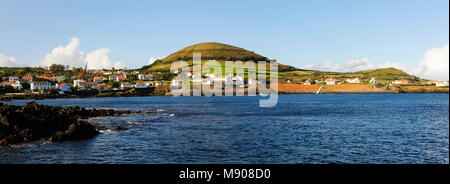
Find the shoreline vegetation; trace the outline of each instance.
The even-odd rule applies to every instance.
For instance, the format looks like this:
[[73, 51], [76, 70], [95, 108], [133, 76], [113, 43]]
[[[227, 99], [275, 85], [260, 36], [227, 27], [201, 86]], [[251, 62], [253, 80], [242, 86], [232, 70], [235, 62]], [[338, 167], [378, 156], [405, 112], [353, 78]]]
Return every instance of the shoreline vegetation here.
[[[449, 87], [423, 86], [399, 86], [388, 88], [381, 88], [371, 87], [370, 85], [360, 84], [356, 85], [354, 84], [326, 85], [324, 86], [314, 85], [281, 84], [278, 87], [278, 95], [297, 94], [396, 94], [419, 93], [449, 93]], [[0, 101], [24, 100], [28, 99], [33, 100], [54, 99], [59, 98], [91, 98], [114, 97], [134, 97], [157, 96], [171, 96], [169, 86], [161, 86], [154, 90], [132, 90], [115, 92], [93, 93], [89, 93], [57, 94], [40, 93], [36, 94], [15, 94], [13, 93], [4, 95], [0, 95]], [[247, 92], [247, 88], [245, 88], [245, 92]]]
[[[0, 102], [0, 146], [6, 146], [35, 141], [44, 139], [50, 142], [73, 141], [92, 138], [99, 134], [99, 130], [103, 127], [96, 127], [88, 122], [89, 118], [109, 116], [118, 116], [126, 114], [141, 113], [140, 111], [119, 110], [105, 109], [85, 108], [76, 106], [74, 107], [56, 107], [44, 105], [38, 105], [36, 102], [32, 101], [23, 106], [7, 105]], [[111, 130], [123, 130], [123, 127], [118, 127]]]

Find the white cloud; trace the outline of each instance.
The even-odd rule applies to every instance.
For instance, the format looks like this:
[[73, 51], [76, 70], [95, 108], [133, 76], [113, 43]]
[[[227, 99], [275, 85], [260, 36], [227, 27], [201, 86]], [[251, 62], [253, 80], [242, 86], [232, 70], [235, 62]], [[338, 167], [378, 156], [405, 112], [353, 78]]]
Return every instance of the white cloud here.
[[324, 71], [349, 72], [354, 72], [362, 70], [374, 69], [379, 68], [389, 68], [391, 67], [399, 69], [411, 74], [415, 75], [421, 78], [432, 80], [449, 80], [449, 45], [444, 45], [446, 46], [431, 49], [426, 52], [422, 60], [414, 67], [409, 67], [403, 64], [396, 62], [387, 62], [383, 64], [376, 65], [370, 62], [367, 58], [357, 59], [353, 59], [349, 60], [344, 64], [334, 64], [328, 60], [324, 60], [318, 63], [306, 65], [301, 68], [306, 69]]
[[116, 68], [127, 68], [123, 61], [112, 62], [108, 55], [111, 49], [105, 48], [101, 48], [87, 54], [87, 55], [83, 52], [79, 50], [80, 43], [80, 39], [74, 36], [67, 45], [55, 48], [42, 59], [40, 63], [41, 66], [49, 66], [52, 64], [59, 64], [68, 65], [72, 67], [84, 67], [85, 63], [87, 63], [87, 69], [109, 69], [113, 67]]
[[373, 69], [375, 67], [372, 63], [371, 64], [367, 58], [363, 58], [361, 59], [352, 59], [347, 61], [344, 65], [340, 64], [333, 64], [331, 61], [327, 60], [323, 60], [323, 61], [316, 64], [312, 64], [301, 67], [305, 69], [315, 70], [326, 71], [347, 72], [353, 72], [363, 70]]
[[426, 52], [422, 60], [420, 61], [418, 66], [415, 70], [418, 76], [422, 77], [423, 78], [437, 80], [449, 80], [449, 45], [444, 45], [446, 46], [431, 49]]
[[117, 69], [120, 68], [126, 68], [125, 64], [121, 61], [112, 62], [108, 55], [110, 53], [110, 49], [106, 48], [101, 48], [87, 54], [86, 58], [87, 68], [90, 69], [110, 69], [113, 67]]
[[0, 67], [17, 67], [21, 66], [21, 64], [17, 59], [13, 57], [9, 57], [2, 54], [0, 54]]
[[67, 45], [55, 48], [49, 53], [40, 61], [40, 65], [43, 66], [49, 66], [52, 64], [60, 64], [78, 67], [84, 66], [85, 54], [79, 50], [80, 40], [79, 38], [73, 37]]

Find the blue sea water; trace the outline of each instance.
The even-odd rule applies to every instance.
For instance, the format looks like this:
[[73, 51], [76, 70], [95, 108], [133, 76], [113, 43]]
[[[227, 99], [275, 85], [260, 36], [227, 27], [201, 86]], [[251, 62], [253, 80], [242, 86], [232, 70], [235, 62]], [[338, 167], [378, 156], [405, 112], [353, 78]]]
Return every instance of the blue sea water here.
[[[0, 163], [251, 163], [412, 163], [449, 163], [449, 94], [341, 94], [337, 95], [280, 95], [276, 108], [259, 108], [260, 97], [136, 97], [110, 98], [58, 99], [40, 100], [36, 103], [57, 106], [79, 106], [93, 108], [106, 108], [151, 111], [156, 113], [125, 115], [118, 117], [106, 117], [90, 119], [92, 123], [109, 127], [124, 126], [130, 129], [123, 131], [106, 131], [93, 139], [71, 142], [49, 143], [44, 140], [26, 144], [0, 148]], [[7, 102], [10, 104], [23, 105], [27, 100]]]

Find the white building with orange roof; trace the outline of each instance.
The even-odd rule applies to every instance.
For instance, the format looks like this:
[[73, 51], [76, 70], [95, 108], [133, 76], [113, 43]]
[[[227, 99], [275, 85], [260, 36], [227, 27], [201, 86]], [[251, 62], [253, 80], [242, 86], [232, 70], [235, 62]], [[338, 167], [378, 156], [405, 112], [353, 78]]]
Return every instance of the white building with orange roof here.
[[33, 77], [31, 76], [24, 76], [23, 75], [22, 80], [28, 82], [32, 82], [33, 81]]
[[15, 76], [9, 76], [8, 80], [9, 78], [9, 82], [14, 82], [19, 80], [19, 77]]
[[449, 81], [437, 81], [435, 82], [436, 86], [443, 87], [448, 87], [449, 85]]
[[326, 81], [326, 85], [336, 85], [337, 83], [337, 81], [333, 78], [330, 78], [326, 79], [325, 83]]
[[0, 85], [1, 86], [3, 87], [10, 86], [17, 90], [21, 90], [22, 88], [22, 86], [19, 81], [15, 81], [13, 82], [1, 82]]
[[139, 74], [138, 77], [139, 80], [152, 80], [153, 79], [153, 75], [151, 74]]
[[71, 86], [67, 83], [59, 83], [61, 84], [56, 84], [56, 88], [63, 92], [63, 93], [66, 92], [71, 92]]

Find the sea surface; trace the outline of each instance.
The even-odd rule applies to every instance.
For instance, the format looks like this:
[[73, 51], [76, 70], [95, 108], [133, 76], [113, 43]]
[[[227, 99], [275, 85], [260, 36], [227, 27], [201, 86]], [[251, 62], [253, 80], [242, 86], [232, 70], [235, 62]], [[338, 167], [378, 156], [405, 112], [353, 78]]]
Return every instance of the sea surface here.
[[[126, 115], [115, 117], [105, 117], [90, 119], [91, 123], [109, 127], [124, 126], [130, 129], [123, 131], [106, 131], [92, 139], [72, 142], [52, 143], [43, 140], [30, 143], [0, 148], [0, 163], [118, 163], [301, 163], [449, 163], [449, 94], [350, 94], [324, 95], [280, 95], [277, 106], [270, 108], [259, 107], [259, 100], [264, 97], [134, 97], [108, 98], [58, 99], [37, 100], [36, 103], [56, 106], [80, 106], [88, 108], [109, 108], [127, 110], [153, 111], [155, 113]], [[24, 105], [28, 100], [7, 102], [14, 105]]]

